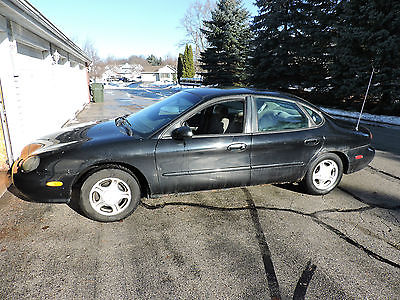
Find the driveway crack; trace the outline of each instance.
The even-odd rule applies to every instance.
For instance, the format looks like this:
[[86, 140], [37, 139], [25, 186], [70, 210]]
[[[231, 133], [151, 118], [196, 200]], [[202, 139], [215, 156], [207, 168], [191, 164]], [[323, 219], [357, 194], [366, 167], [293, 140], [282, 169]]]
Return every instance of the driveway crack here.
[[329, 213], [345, 213], [362, 212], [374, 209], [374, 207], [368, 206], [363, 206], [363, 207], [351, 209], [341, 209], [337, 208], [331, 209], [322, 210], [311, 213], [311, 215], [313, 215], [316, 217], [318, 217], [318, 215]]
[[[288, 208], [284, 208], [261, 206], [256, 206], [230, 207], [220, 207], [202, 204], [198, 203], [184, 202], [165, 202], [160, 204], [152, 205], [142, 202], [142, 205], [147, 209], [153, 210], [154, 209], [160, 209], [164, 208], [168, 206], [184, 206], [191, 207], [208, 209], [218, 211], [236, 211], [257, 210], [274, 211], [285, 212], [299, 215], [310, 218], [317, 224], [329, 231], [330, 231], [349, 244], [361, 250], [365, 253], [372, 258], [389, 265], [394, 267], [400, 269], [400, 264], [396, 262], [390, 260], [376, 253], [357, 242], [338, 229], [326, 223], [317, 217], [320, 212], [319, 212], [307, 213]], [[344, 210], [349, 212], [352, 211], [363, 209], [367, 210], [367, 206], [353, 210]], [[379, 207], [386, 209], [396, 209], [400, 208], [400, 207]], [[376, 207], [371, 205], [371, 209]], [[327, 211], [320, 211], [325, 212]]]
[[368, 164], [368, 168], [373, 171], [387, 176], [393, 179], [399, 180], [400, 182], [400, 177], [397, 176], [387, 172], [371, 166], [369, 165]]

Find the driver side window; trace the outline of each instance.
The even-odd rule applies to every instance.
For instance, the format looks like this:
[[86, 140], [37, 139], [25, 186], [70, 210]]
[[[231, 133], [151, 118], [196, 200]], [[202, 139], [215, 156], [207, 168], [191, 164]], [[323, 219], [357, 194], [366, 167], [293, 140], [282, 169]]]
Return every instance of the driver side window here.
[[199, 135], [222, 134], [241, 133], [243, 132], [244, 116], [244, 100], [236, 100], [234, 101], [229, 101], [215, 104], [204, 109], [187, 119], [185, 123], [192, 129], [194, 136]]

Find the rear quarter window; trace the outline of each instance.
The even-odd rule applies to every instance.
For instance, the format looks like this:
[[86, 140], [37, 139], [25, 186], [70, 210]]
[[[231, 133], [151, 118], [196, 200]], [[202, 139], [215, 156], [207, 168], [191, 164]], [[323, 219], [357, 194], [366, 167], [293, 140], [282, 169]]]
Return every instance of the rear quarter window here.
[[303, 107], [309, 115], [316, 125], [320, 125], [323, 121], [322, 117], [315, 111], [307, 107], [303, 106]]

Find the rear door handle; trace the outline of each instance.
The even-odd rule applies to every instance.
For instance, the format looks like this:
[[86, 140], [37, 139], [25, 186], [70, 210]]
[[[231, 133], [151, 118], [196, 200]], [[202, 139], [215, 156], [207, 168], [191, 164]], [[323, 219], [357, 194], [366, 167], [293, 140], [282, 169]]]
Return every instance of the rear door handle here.
[[314, 146], [319, 144], [320, 142], [320, 140], [316, 138], [310, 138], [312, 139], [308, 139], [304, 140], [304, 144], [307, 146]]
[[235, 144], [230, 144], [227, 148], [228, 151], [238, 151], [236, 152], [244, 151], [247, 147], [248, 146], [244, 143], [233, 143]]

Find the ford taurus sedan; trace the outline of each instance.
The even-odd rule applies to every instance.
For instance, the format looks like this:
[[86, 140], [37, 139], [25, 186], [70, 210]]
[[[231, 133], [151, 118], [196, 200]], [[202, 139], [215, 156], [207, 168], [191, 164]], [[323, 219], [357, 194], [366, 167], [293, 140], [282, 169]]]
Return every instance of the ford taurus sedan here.
[[120, 220], [131, 214], [139, 204], [142, 197], [164, 194], [272, 183], [301, 183], [308, 193], [319, 195], [328, 193], [338, 185], [343, 173], [351, 173], [366, 167], [376, 153], [370, 145], [372, 136], [366, 128], [355, 129], [347, 124], [335, 120], [311, 104], [292, 95], [247, 89], [204, 89], [198, 88], [177, 93], [134, 114], [112, 120], [72, 127], [38, 140], [24, 148], [19, 159], [12, 165], [12, 182], [25, 197], [38, 202], [70, 202], [73, 189], [79, 191], [78, 203], [83, 213], [89, 218], [103, 222]]

